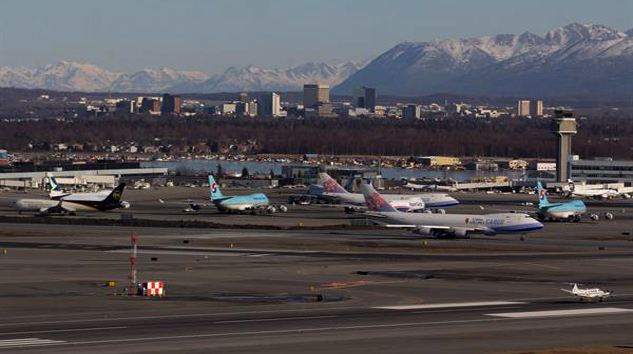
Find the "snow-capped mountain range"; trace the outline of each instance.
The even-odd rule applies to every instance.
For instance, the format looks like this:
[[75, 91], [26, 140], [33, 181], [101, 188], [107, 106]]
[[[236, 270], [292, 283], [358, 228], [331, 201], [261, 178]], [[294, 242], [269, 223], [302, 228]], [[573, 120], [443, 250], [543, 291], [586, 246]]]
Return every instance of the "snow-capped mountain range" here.
[[519, 35], [505, 34], [465, 39], [449, 39], [417, 43], [406, 42], [397, 45], [375, 59], [361, 70], [352, 75], [336, 88], [335, 93], [349, 93], [354, 87], [365, 86], [376, 87], [380, 93], [400, 95], [421, 95], [437, 93], [518, 96], [560, 96], [578, 94], [633, 94], [633, 30], [621, 32], [602, 25], [586, 25], [573, 23], [550, 31], [542, 37], [528, 32]]
[[198, 71], [178, 71], [167, 67], [157, 68], [146, 68], [132, 74], [127, 74], [109, 71], [88, 63], [62, 61], [54, 65], [46, 65], [38, 68], [18, 67], [0, 67], [0, 87], [36, 88], [66, 91], [103, 92], [109, 91], [118, 92], [159, 93], [166, 92], [181, 93], [190, 92], [201, 93], [274, 90], [283, 91], [301, 90], [304, 83], [325, 83], [336, 86], [363, 66], [360, 63], [350, 62], [334, 66], [322, 63], [310, 63], [287, 69], [266, 69], [253, 66], [238, 69], [231, 67], [221, 74], [210, 77], [206, 74]]
[[353, 62], [336, 65], [309, 63], [286, 69], [267, 69], [254, 66], [227, 69], [223, 73], [211, 76], [197, 71], [179, 71], [168, 68], [147, 68], [132, 74], [112, 72], [91, 64], [65, 61], [36, 68], [18, 67], [0, 67], [0, 87], [37, 88], [70, 91], [100, 91], [154, 93], [168, 92], [181, 93], [203, 93], [249, 91], [299, 91], [305, 83], [328, 83], [336, 94], [350, 94], [354, 88], [362, 86], [376, 87], [379, 93], [408, 96], [442, 93], [488, 96], [505, 96], [544, 97], [578, 95], [633, 96], [633, 29], [623, 32], [601, 25], [572, 24], [554, 29], [541, 36], [526, 32], [520, 35], [504, 34], [464, 39], [447, 39], [428, 42], [404, 42], [390, 49], [366, 65]]
[[337, 65], [331, 65], [313, 62], [286, 69], [267, 69], [251, 66], [240, 68], [230, 67], [221, 74], [213, 76], [203, 83], [180, 85], [172, 88], [177, 92], [202, 92], [200, 93], [251, 91], [300, 91], [305, 83], [319, 83], [328, 84], [333, 87], [339, 84], [363, 67], [363, 63], [350, 62]]

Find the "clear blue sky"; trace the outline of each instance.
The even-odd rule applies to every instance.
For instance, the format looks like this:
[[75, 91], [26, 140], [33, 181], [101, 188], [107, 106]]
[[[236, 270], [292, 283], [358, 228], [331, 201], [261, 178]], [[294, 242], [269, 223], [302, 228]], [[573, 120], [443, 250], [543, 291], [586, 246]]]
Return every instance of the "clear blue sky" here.
[[470, 37], [488, 34], [533, 32], [540, 35], [550, 29], [574, 22], [603, 24], [623, 31], [633, 27], [633, 1], [621, 0], [271, 0], [0, 0], [0, 66], [35, 66], [65, 60], [90, 62], [108, 69], [129, 72], [148, 66], [168, 66], [179, 69], [200, 70], [213, 74], [233, 65], [239, 67], [251, 64], [266, 67], [285, 67], [311, 61], [340, 62], [350, 60], [369, 60], [402, 41], [424, 41], [452, 37]]

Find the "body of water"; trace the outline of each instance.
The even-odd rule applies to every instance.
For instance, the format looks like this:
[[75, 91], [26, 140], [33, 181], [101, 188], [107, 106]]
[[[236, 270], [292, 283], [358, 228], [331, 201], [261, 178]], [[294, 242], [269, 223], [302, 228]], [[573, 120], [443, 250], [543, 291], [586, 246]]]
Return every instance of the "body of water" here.
[[[241, 173], [244, 167], [248, 168], [249, 173], [262, 173], [269, 174], [271, 170], [276, 174], [281, 174], [281, 169], [282, 163], [254, 162], [242, 162], [211, 160], [184, 159], [175, 161], [164, 161], [142, 162], [140, 167], [166, 167], [171, 171], [183, 171], [199, 173], [204, 172], [215, 172], [219, 163], [225, 172], [234, 172]], [[500, 171], [449, 171], [417, 169], [382, 168], [382, 176], [386, 179], [415, 178], [438, 178], [443, 179], [452, 178], [460, 182], [471, 179], [474, 177], [507, 176], [513, 179], [519, 179], [525, 172], [512, 170]], [[346, 166], [350, 168], [357, 168], [354, 166]]]

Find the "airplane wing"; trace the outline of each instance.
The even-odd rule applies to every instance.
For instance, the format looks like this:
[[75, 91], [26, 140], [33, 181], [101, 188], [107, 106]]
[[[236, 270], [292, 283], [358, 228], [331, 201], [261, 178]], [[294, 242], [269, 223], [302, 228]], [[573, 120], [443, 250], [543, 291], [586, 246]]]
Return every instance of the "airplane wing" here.
[[157, 199], [157, 200], [160, 204], [164, 204], [185, 205], [189, 205], [193, 204], [206, 207], [211, 206], [214, 204], [207, 202], [209, 201], [201, 202], [197, 202], [191, 199], [174, 201], [167, 200], [161, 199]]
[[407, 225], [391, 224], [387, 224], [389, 225], [385, 225], [385, 227], [392, 228], [415, 228], [418, 226], [414, 225]]
[[492, 211], [497, 212], [512, 213], [516, 213], [534, 215], [537, 213], [537, 210], [531, 209], [533, 210], [518, 209], [514, 209], [494, 208], [489, 208], [481, 205], [478, 207], [482, 210]]
[[72, 214], [76, 212], [76, 209], [67, 206], [64, 206], [62, 201], [60, 201], [57, 205], [46, 208], [44, 208], [40, 209], [40, 214], [44, 215], [57, 214], [61, 214], [63, 215], [68, 214]]

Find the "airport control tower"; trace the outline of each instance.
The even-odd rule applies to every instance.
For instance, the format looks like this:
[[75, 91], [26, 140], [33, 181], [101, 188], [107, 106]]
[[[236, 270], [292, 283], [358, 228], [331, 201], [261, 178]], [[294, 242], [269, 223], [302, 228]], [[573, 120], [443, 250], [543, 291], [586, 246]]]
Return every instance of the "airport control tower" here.
[[556, 110], [552, 126], [553, 133], [557, 136], [557, 169], [556, 176], [557, 182], [566, 182], [569, 178], [569, 160], [571, 153], [571, 142], [572, 138], [577, 132], [577, 125], [573, 111], [565, 110]]

